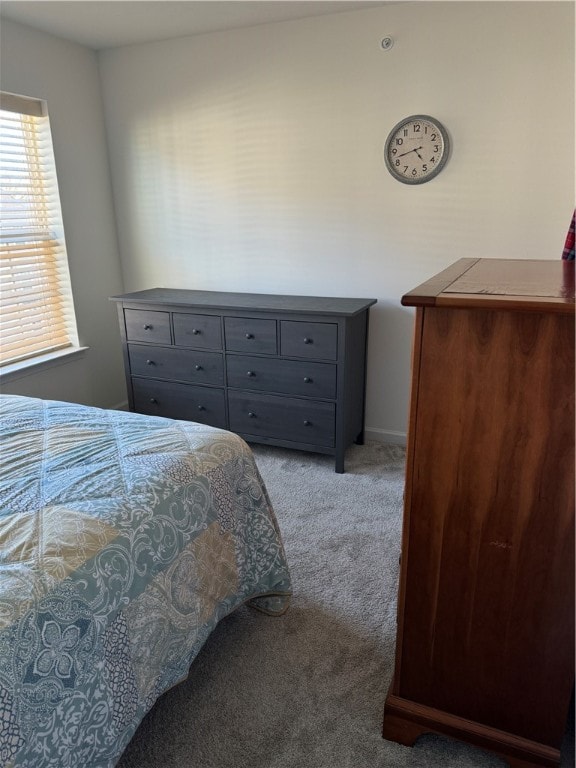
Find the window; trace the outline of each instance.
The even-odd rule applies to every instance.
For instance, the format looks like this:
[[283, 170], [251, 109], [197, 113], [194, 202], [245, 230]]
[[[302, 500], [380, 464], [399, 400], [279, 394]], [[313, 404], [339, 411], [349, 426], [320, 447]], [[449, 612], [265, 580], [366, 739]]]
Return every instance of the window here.
[[53, 152], [49, 121], [44, 102], [1, 92], [0, 97], [0, 366], [78, 344]]

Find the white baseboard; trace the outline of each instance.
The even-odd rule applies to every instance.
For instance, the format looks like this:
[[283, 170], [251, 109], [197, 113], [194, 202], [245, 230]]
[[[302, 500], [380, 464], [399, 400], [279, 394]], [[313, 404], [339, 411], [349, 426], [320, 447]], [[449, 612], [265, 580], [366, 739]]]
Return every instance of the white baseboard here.
[[395, 445], [406, 446], [407, 436], [405, 432], [403, 432], [365, 427], [365, 439]]
[[127, 411], [128, 409], [128, 401], [123, 401], [114, 405], [109, 408], [111, 410], [116, 410]]

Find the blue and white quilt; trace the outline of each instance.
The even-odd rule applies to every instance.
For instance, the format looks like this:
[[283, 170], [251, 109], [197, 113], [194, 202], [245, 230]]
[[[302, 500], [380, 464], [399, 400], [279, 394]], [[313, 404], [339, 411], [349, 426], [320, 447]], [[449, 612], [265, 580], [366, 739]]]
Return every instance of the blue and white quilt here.
[[292, 585], [273, 509], [251, 453], [241, 438], [228, 432], [193, 423], [14, 396], [0, 397], [1, 454], [0, 499], [0, 764], [1, 768], [113, 768], [146, 712], [163, 692], [186, 677], [190, 664], [219, 620], [247, 601], [267, 613], [280, 614], [286, 610]]

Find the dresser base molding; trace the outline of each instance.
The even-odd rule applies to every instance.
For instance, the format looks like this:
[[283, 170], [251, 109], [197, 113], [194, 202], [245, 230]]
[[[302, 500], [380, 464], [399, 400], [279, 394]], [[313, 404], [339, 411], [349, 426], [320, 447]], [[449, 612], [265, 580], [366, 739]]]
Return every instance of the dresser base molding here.
[[493, 752], [508, 763], [511, 768], [558, 768], [560, 761], [560, 750], [465, 719], [434, 708], [425, 706], [389, 693], [386, 700], [384, 713], [383, 738], [407, 746], [413, 746], [418, 737], [427, 733], [432, 733], [460, 740], [478, 748]]

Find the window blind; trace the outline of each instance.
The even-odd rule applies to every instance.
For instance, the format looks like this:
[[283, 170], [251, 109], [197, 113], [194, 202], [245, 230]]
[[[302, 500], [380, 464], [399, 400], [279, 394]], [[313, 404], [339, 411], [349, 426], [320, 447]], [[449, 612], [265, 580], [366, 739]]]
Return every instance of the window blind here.
[[77, 343], [74, 313], [49, 122], [41, 101], [2, 93], [0, 97], [0, 366]]

